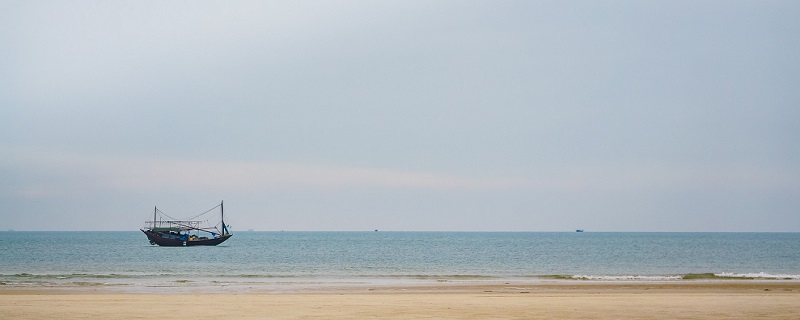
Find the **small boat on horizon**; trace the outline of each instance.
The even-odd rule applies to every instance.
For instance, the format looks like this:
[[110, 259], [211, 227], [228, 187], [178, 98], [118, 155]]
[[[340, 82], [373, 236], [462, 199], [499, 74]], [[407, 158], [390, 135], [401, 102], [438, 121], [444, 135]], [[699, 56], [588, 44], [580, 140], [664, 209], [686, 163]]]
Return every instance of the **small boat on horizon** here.
[[576, 229], [576, 232], [580, 233], [585, 231], [583, 230], [585, 229]]
[[[152, 221], [145, 221], [146, 227], [140, 230], [148, 237], [151, 245], [168, 246], [215, 246], [225, 241], [232, 236], [229, 231], [224, 221], [223, 201], [220, 204], [202, 213], [183, 220], [175, 219], [165, 214], [155, 207], [154, 212], [154, 217]], [[220, 222], [213, 226], [201, 226], [202, 221], [196, 219], [212, 211], [219, 208]], [[159, 213], [162, 218], [168, 219], [159, 219]]]

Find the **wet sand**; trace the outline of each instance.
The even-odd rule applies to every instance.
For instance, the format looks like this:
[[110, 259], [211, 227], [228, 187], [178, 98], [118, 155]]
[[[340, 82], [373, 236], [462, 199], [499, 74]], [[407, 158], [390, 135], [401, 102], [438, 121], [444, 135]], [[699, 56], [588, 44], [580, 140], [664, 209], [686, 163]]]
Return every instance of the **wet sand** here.
[[578, 318], [599, 319], [800, 319], [800, 281], [774, 281], [645, 283], [564, 281], [559, 283], [449, 284], [411, 287], [395, 286], [368, 288], [330, 288], [289, 293], [166, 293], [124, 293], [103, 288], [0, 288], [0, 319], [143, 319], [166, 318], [195, 319], [352, 319], [376, 318], [395, 319], [429, 318], [438, 319], [566, 319]]

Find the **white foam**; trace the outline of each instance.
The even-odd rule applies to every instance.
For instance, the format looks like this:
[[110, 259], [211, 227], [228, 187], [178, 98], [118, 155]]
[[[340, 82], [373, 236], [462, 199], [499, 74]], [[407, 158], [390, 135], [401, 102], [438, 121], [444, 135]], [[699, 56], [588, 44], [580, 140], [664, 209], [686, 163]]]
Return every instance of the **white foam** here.
[[590, 275], [573, 275], [571, 278], [581, 280], [591, 280], [614, 281], [667, 281], [680, 280], [683, 278], [680, 276], [669, 276], [665, 275], [653, 276], [631, 275], [606, 275], [602, 276]]
[[724, 272], [722, 273], [715, 273], [714, 275], [718, 277], [728, 277], [747, 278], [770, 279], [785, 279], [800, 280], [800, 275], [780, 274], [770, 274], [762, 272], [756, 273], [730, 273]]

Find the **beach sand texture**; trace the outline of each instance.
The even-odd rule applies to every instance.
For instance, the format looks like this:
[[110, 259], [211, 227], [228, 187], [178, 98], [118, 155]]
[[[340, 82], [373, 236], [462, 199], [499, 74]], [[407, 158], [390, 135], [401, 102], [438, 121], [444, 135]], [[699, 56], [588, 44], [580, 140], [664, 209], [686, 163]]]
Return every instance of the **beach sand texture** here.
[[165, 318], [194, 319], [363, 319], [370, 318], [393, 319], [689, 319], [800, 319], [800, 284], [794, 282], [732, 284], [724, 283], [702, 284], [570, 284], [517, 287], [513, 285], [440, 287], [406, 289], [398, 287], [374, 289], [368, 292], [338, 291], [319, 293], [259, 294], [155, 294], [99, 293], [71, 290], [0, 290], [0, 319], [161, 319]]

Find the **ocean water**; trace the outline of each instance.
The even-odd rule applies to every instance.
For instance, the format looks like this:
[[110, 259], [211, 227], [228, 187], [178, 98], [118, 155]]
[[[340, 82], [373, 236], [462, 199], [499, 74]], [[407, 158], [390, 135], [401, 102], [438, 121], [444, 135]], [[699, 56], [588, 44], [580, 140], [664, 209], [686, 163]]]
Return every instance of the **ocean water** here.
[[757, 279], [777, 281], [800, 281], [800, 233], [564, 233], [426, 232], [235, 232], [231, 239], [216, 247], [153, 247], [141, 232], [17, 232], [0, 232], [0, 285], [10, 287], [116, 286], [130, 288], [167, 288], [250, 287], [352, 285], [389, 283], [404, 284], [457, 281], [523, 280], [528, 281], [682, 281], [738, 279]]

